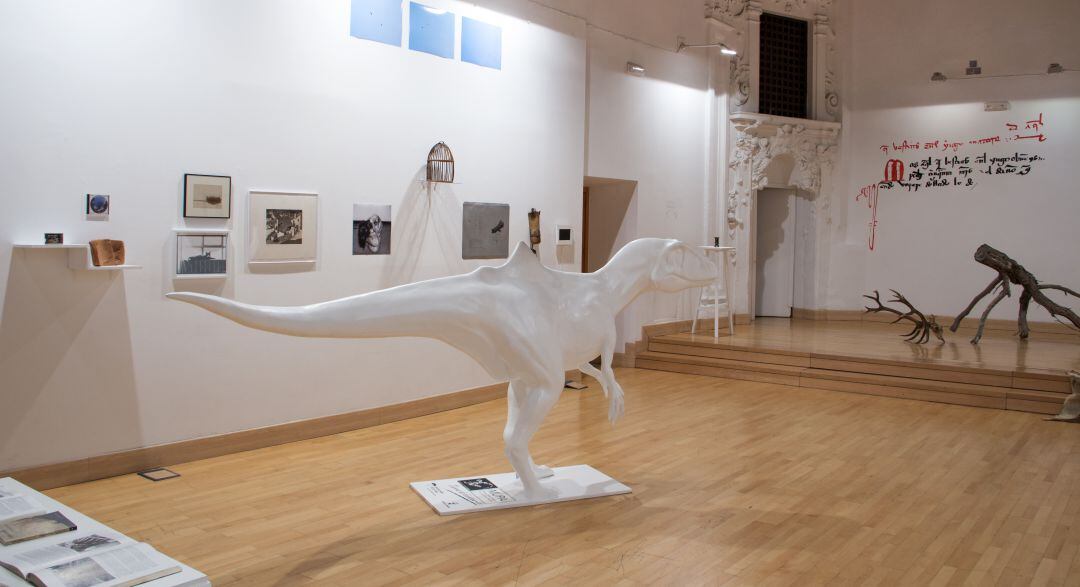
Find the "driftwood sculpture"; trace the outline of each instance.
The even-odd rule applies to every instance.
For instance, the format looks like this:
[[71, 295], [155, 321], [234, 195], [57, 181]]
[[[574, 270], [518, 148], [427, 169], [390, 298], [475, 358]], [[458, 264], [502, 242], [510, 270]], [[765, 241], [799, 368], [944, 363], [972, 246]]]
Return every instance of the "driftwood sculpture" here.
[[866, 306], [867, 313], [888, 312], [898, 315], [893, 324], [905, 319], [911, 321], [914, 325], [914, 329], [903, 336], [907, 341], [919, 344], [929, 342], [931, 333], [944, 343], [942, 327], [936, 321], [936, 316], [932, 315], [928, 318], [918, 310], [901, 294], [895, 290], [890, 290], [894, 298], [889, 302], [896, 302], [902, 304], [909, 309], [905, 312], [883, 305], [878, 291], [874, 290], [873, 295], [867, 295], [863, 296], [876, 303], [877, 307]]
[[1027, 320], [1027, 313], [1030, 302], [1034, 301], [1044, 308], [1056, 319], [1060, 316], [1067, 318], [1076, 328], [1080, 330], [1080, 316], [1067, 307], [1059, 305], [1045, 295], [1041, 290], [1048, 289], [1058, 290], [1080, 298], [1080, 293], [1060, 285], [1039, 283], [1035, 276], [1006, 254], [986, 244], [982, 244], [974, 254], [974, 260], [995, 270], [999, 275], [983, 291], [979, 293], [955, 319], [950, 327], [951, 331], [955, 332], [963, 320], [981, 299], [1000, 287], [999, 291], [982, 313], [977, 331], [970, 343], [977, 344], [982, 337], [986, 321], [992, 308], [1006, 297], [1011, 296], [1010, 282], [1023, 288], [1019, 301], [1018, 330], [1021, 339], [1027, 339], [1030, 331]]
[[1057, 415], [1049, 419], [1054, 420], [1072, 422], [1080, 422], [1080, 372], [1074, 371], [1069, 372], [1071, 388], [1071, 393], [1064, 402], [1061, 412]]

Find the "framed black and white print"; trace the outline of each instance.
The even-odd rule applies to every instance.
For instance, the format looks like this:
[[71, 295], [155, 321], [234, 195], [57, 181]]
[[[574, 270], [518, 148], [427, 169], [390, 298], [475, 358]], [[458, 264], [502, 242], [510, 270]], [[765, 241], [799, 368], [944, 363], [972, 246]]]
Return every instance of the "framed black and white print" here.
[[316, 193], [263, 191], [252, 190], [250, 194], [249, 239], [249, 263], [282, 263], [315, 262], [317, 253], [318, 231], [318, 198]]
[[391, 206], [387, 204], [383, 205], [371, 204], [353, 204], [352, 244], [352, 255], [388, 255], [391, 251], [391, 234], [392, 230], [391, 213]]
[[228, 252], [228, 234], [223, 232], [204, 233], [188, 232], [177, 233], [176, 251], [177, 255], [176, 264], [176, 277], [181, 278], [196, 276], [204, 277], [215, 276], [225, 277], [228, 272], [227, 262]]
[[184, 217], [193, 218], [229, 218], [231, 211], [231, 177], [225, 176], [190, 174], [184, 174]]

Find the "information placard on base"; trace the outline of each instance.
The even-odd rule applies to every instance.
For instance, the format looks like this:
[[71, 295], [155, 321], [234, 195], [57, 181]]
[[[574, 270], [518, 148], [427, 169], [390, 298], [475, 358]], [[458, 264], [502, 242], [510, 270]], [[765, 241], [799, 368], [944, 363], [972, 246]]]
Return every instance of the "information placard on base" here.
[[525, 497], [521, 483], [514, 472], [418, 482], [409, 484], [440, 516], [536, 505], [631, 493], [631, 488], [586, 465], [575, 465], [554, 468], [552, 476], [541, 479], [541, 483], [546, 491], [546, 495]]

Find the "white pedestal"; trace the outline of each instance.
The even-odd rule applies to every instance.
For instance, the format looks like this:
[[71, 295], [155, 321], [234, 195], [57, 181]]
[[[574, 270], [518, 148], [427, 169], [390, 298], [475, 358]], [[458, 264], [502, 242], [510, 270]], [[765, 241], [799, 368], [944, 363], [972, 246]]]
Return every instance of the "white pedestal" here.
[[439, 515], [448, 515], [527, 506], [631, 493], [632, 489], [587, 465], [553, 468], [554, 475], [541, 480], [541, 485], [551, 493], [543, 497], [525, 498], [522, 486], [515, 473], [506, 473], [419, 482], [409, 484]]

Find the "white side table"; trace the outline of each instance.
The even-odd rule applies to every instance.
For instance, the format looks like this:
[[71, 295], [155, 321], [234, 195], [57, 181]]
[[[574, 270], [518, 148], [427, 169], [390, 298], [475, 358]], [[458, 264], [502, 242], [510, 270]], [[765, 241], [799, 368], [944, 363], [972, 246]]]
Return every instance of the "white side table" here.
[[700, 248], [708, 258], [715, 259], [718, 271], [718, 277], [713, 283], [702, 288], [692, 323], [691, 334], [696, 332], [696, 324], [703, 310], [712, 312], [714, 324], [714, 338], [719, 338], [719, 325], [720, 307], [723, 306], [727, 314], [729, 330], [729, 335], [734, 335], [734, 315], [730, 299], [732, 287], [731, 280], [731, 260], [734, 255], [735, 247], [727, 246], [701, 246]]

